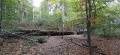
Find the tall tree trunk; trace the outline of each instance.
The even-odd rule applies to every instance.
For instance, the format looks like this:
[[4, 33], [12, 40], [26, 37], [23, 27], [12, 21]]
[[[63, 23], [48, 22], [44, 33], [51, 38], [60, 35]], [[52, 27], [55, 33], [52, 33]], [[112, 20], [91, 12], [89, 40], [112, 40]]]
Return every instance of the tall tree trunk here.
[[63, 31], [62, 40], [64, 36], [64, 0], [63, 0], [62, 9], [62, 33]]
[[4, 1], [1, 0], [1, 5], [0, 9], [1, 7], [1, 12], [0, 23], [0, 31], [1, 33], [2, 25], [2, 15], [3, 11], [2, 13], [3, 8], [2, 7], [2, 2]]
[[34, 7], [33, 10], [33, 23], [35, 21], [34, 16]]
[[[111, 24], [110, 20], [109, 19], [108, 25], [109, 29], [108, 27], [108, 35], [110, 36]], [[109, 15], [108, 17], [110, 19], [111, 19]]]
[[94, 7], [94, 11], [93, 16], [95, 19], [96, 15], [96, 9], [95, 0], [93, 0], [93, 4], [92, 7]]
[[41, 7], [40, 9], [40, 20], [41, 18]]
[[24, 2], [20, 1], [20, 4], [21, 8], [20, 6], [21, 10], [21, 18], [20, 19], [22, 23], [23, 21], [23, 3]]
[[5, 17], [6, 15], [6, 4], [4, 9], [5, 11]]
[[[91, 23], [89, 19], [91, 18], [91, 10], [92, 12], [91, 0], [87, 0], [86, 1], [86, 13], [87, 25], [87, 42], [89, 46], [89, 51], [90, 55], [93, 55], [93, 52], [91, 46], [91, 32], [90, 34], [91, 28]], [[88, 1], [89, 7], [89, 14], [88, 12], [87, 8], [88, 10], [87, 5], [87, 1]]]
[[83, 32], [85, 38], [85, 28], [86, 30], [85, 25], [84, 22], [82, 26], [83, 26]]
[[103, 24], [103, 31], [105, 37], [106, 35], [105, 28]]
[[28, 8], [26, 8], [26, 19], [28, 19]]
[[81, 28], [80, 22], [78, 25], [79, 32], [78, 30], [79, 34], [81, 30], [80, 26]]
[[24, 11], [22, 14], [22, 23], [24, 20]]

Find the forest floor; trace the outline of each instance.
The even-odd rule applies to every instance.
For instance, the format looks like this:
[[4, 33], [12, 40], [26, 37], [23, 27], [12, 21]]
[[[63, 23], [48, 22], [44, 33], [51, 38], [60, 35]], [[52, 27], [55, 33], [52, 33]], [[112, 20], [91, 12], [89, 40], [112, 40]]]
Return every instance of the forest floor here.
[[[74, 42], [79, 43], [85, 44], [87, 43], [86, 41], [87, 37], [85, 37], [82, 35], [68, 35], [63, 37], [65, 38], [63, 39], [61, 39], [61, 36], [53, 36], [49, 37], [49, 40], [48, 38], [47, 43], [39, 44], [37, 42], [37, 46], [36, 44], [32, 44], [26, 40], [20, 39], [4, 39], [0, 38], [0, 42], [3, 42], [3, 46], [0, 46], [0, 55], [89, 55], [89, 53], [88, 49], [82, 47], [74, 44], [70, 42], [64, 40], [64, 39], [68, 40], [72, 39]], [[105, 53], [109, 55], [120, 55], [120, 39], [112, 37], [107, 38], [105, 37], [92, 36], [92, 45], [96, 45], [98, 48], [99, 49], [103, 51]], [[95, 55], [101, 55], [96, 53], [95, 53]]]

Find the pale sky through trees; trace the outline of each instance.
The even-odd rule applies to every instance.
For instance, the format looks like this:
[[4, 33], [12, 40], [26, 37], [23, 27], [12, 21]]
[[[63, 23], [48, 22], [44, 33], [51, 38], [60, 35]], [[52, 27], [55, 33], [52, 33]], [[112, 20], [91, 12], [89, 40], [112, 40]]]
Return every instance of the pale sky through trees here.
[[33, 0], [33, 5], [36, 7], [38, 7], [42, 4], [40, 3], [44, 0]]

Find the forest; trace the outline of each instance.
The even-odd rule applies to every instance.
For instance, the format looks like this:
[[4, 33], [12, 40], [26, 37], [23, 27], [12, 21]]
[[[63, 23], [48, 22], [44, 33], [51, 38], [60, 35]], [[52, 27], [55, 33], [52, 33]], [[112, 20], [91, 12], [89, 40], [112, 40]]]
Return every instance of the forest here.
[[120, 8], [120, 0], [0, 0], [0, 55], [120, 55]]

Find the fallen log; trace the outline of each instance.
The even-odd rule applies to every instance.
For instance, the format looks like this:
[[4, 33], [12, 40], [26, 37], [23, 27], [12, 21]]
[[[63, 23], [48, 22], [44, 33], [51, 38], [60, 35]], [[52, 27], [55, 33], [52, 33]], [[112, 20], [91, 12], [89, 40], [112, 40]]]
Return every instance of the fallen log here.
[[[67, 41], [87, 49], [86, 48], [89, 49], [90, 47], [82, 45], [81, 43], [77, 43], [73, 41], [66, 40]], [[106, 54], [102, 51], [92, 48], [93, 51], [102, 55], [108, 55]], [[65, 40], [65, 39], [64, 39]]]
[[65, 31], [67, 32], [54, 31], [37, 31], [33, 30], [35, 31], [26, 31], [20, 32], [22, 31], [18, 32], [17, 33], [17, 34], [22, 35], [28, 34], [34, 36], [45, 36], [49, 35], [53, 36], [66, 35], [73, 35], [74, 33], [75, 32], [71, 32]]
[[[63, 31], [65, 32], [59, 31], [47, 31], [35, 30], [17, 30], [17, 32], [16, 30], [17, 34], [26, 35], [24, 34], [29, 34], [35, 36], [44, 36], [49, 35], [54, 36], [67, 35], [73, 35], [75, 33], [72, 31]], [[78, 34], [83, 34], [83, 31], [79, 32], [76, 33]]]
[[[6, 33], [8, 34], [4, 34], [0, 36], [4, 38], [4, 37], [17, 37], [22, 38], [28, 40], [33, 41], [35, 40], [25, 37], [27, 36], [22, 35], [22, 36], [15, 33], [12, 33], [3, 29], [5, 32]], [[7, 36], [7, 35], [8, 35], [9, 36]]]
[[[94, 45], [92, 45], [91, 48], [95, 48], [94, 49], [98, 47]], [[81, 44], [84, 46], [89, 47], [89, 45], [85, 44]]]

